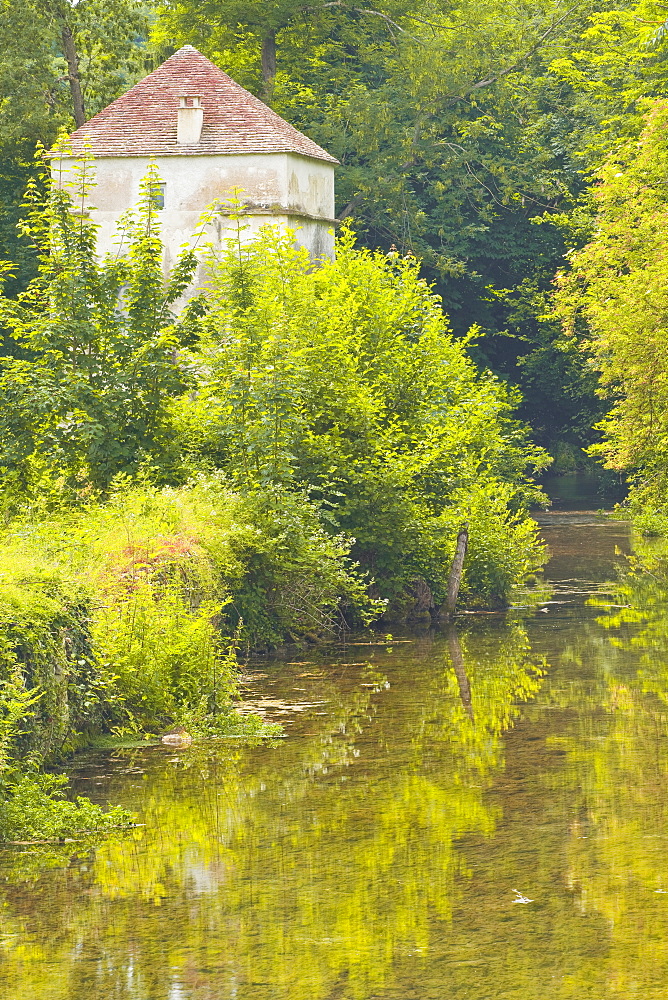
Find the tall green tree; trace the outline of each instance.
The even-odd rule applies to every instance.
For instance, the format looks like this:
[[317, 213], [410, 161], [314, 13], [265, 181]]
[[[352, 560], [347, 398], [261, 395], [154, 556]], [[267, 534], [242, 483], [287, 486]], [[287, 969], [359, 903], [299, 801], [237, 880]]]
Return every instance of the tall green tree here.
[[166, 281], [162, 272], [162, 246], [154, 200], [157, 173], [152, 167], [144, 183], [138, 213], [122, 220], [125, 254], [109, 255], [101, 262], [96, 257], [96, 227], [85, 210], [90, 182], [90, 165], [85, 163], [71, 185], [51, 186], [44, 200], [37, 182], [28, 191], [33, 201], [22, 231], [33, 241], [39, 262], [37, 275], [17, 297], [0, 296], [0, 320], [23, 350], [23, 357], [4, 358], [0, 366], [0, 420], [2, 424], [0, 463], [5, 481], [28, 490], [60, 476], [73, 490], [92, 487], [103, 491], [118, 473], [131, 474], [157, 454], [163, 455], [169, 443], [169, 396], [184, 389], [187, 380], [175, 353], [197, 306], [183, 309], [177, 323], [172, 310], [191, 281], [197, 263], [193, 250], [185, 250]]
[[596, 195], [596, 231], [591, 241], [571, 258], [569, 270], [561, 275], [558, 302], [567, 330], [573, 335], [580, 334], [600, 375], [601, 391], [610, 401], [610, 411], [600, 425], [604, 441], [594, 449], [607, 466], [636, 475], [635, 497], [640, 505], [663, 511], [668, 501], [668, 364], [665, 347], [668, 324], [668, 197], [664, 186], [668, 166], [668, 105], [659, 101], [650, 112], [639, 142], [630, 141], [606, 161]]
[[34, 155], [37, 143], [50, 147], [61, 128], [71, 131], [104, 107], [142, 76], [149, 58], [146, 48], [149, 7], [138, 0], [80, 0], [76, 3], [65, 0], [31, 0], [18, 4], [11, 0], [0, 0], [0, 200], [0, 259], [10, 259], [18, 266], [12, 287], [16, 291], [24, 286], [35, 271], [35, 256], [17, 238], [16, 226], [21, 213], [20, 204], [28, 180], [34, 176]]

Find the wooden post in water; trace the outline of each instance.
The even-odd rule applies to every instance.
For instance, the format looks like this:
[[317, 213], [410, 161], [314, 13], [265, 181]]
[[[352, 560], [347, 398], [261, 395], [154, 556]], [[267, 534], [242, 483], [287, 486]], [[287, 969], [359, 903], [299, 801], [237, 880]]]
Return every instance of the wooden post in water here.
[[448, 589], [445, 604], [446, 617], [449, 618], [455, 613], [458, 596], [460, 588], [464, 561], [467, 552], [469, 533], [468, 524], [464, 524], [458, 535], [455, 552], [448, 582]]

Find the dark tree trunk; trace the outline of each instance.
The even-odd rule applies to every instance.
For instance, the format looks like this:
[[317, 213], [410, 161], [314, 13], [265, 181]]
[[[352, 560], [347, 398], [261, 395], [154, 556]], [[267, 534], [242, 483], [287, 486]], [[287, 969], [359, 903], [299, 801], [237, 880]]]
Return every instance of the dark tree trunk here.
[[64, 55], [66, 59], [68, 68], [68, 79], [71, 93], [75, 123], [78, 129], [86, 123], [85, 109], [79, 74], [79, 63], [71, 27], [64, 21], [61, 34]]
[[261, 57], [263, 85], [263, 99], [268, 102], [272, 99], [274, 80], [276, 73], [276, 30], [270, 29], [264, 38], [262, 44]]
[[351, 215], [362, 201], [362, 195], [355, 195], [340, 212], [336, 217], [338, 221], [343, 221]]

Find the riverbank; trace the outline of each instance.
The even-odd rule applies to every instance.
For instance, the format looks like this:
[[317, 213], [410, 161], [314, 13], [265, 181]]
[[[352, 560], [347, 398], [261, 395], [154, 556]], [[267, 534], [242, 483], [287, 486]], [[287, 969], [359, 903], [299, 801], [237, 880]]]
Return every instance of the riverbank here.
[[[0, 836], [22, 837], [18, 822], [27, 809], [13, 809], [10, 801], [34, 797], [30, 837], [40, 836], [37, 814], [45, 818], [61, 790], [39, 774], [39, 769], [105, 737], [120, 739], [159, 735], [174, 726], [183, 726], [192, 735], [263, 733], [261, 719], [235, 711], [239, 673], [238, 654], [282, 645], [307, 646], [382, 618], [385, 629], [416, 612], [430, 619], [425, 593], [434, 596], [423, 577], [383, 581], [395, 592], [393, 601], [378, 596], [378, 585], [350, 558], [352, 540], [326, 529], [323, 511], [301, 494], [275, 487], [243, 495], [227, 487], [216, 476], [200, 477], [188, 486], [168, 489], [125, 486], [105, 500], [15, 518], [4, 530], [0, 560], [0, 776], [6, 833], [0, 808]], [[522, 515], [500, 515], [483, 504], [469, 514], [472, 539], [462, 587], [463, 601], [482, 607], [540, 564], [542, 556], [531, 522]], [[459, 516], [455, 509], [451, 514], [453, 549]], [[72, 834], [72, 815], [61, 830]], [[50, 819], [43, 832], [58, 829]]]
[[27, 711], [6, 734], [7, 753], [14, 758], [32, 755], [47, 761], [82, 745], [101, 732], [123, 734], [155, 732], [177, 723], [205, 731], [234, 726], [232, 707], [237, 681], [236, 649], [312, 633], [332, 626], [345, 601], [361, 616], [373, 610], [374, 602], [366, 597], [363, 581], [346, 562], [344, 540], [325, 535], [310, 504], [269, 491], [263, 497], [243, 498], [212, 480], [177, 490], [125, 489], [107, 501], [18, 521], [4, 533], [0, 579], [0, 625], [5, 685], [12, 683], [12, 698], [24, 697]]
[[[437, 598], [425, 577], [375, 579], [356, 565], [350, 555], [354, 540], [326, 529], [323, 511], [302, 494], [270, 485], [261, 492], [240, 494], [215, 477], [202, 477], [180, 488], [123, 487], [107, 500], [18, 518], [4, 530], [0, 560], [0, 632], [2, 636], [2, 675], [13, 698], [24, 698], [28, 710], [5, 739], [11, 756], [33, 754], [47, 761], [88, 742], [101, 732], [150, 733], [177, 723], [206, 730], [228, 725], [236, 690], [237, 651], [248, 653], [287, 644], [310, 644], [382, 618], [384, 626], [420, 615], [429, 619], [429, 602]], [[500, 517], [486, 508], [469, 510], [470, 541], [461, 594], [464, 605], [497, 607], [515, 584], [539, 566], [544, 553], [535, 540], [535, 526], [522, 514]], [[443, 543], [454, 549], [460, 514], [454, 508], [450, 540], [442, 523]], [[430, 575], [447, 580], [448, 562]], [[394, 592], [394, 600], [377, 596], [382, 590]]]
[[19, 1000], [84, 1000], [98, 981], [140, 1000], [149, 981], [157, 996], [325, 1000], [332, 996], [387, 999], [486, 1000], [500, 990], [511, 1000], [580, 1000], [589, 993], [611, 1000], [628, 1000], [628, 981], [653, 1000], [663, 996], [666, 969], [665, 844], [668, 828], [660, 778], [666, 769], [666, 707], [645, 682], [649, 657], [665, 670], [665, 654], [630, 642], [629, 626], [608, 625], [618, 603], [643, 613], [642, 595], [616, 595], [632, 540], [627, 525], [583, 510], [542, 515], [544, 537], [553, 551], [545, 575], [552, 592], [539, 607], [507, 615], [464, 616], [457, 628], [467, 689], [457, 674], [447, 633], [429, 629], [353, 639], [353, 643], [258, 661], [246, 671], [244, 697], [249, 709], [283, 725], [286, 739], [253, 750], [220, 740], [176, 751], [163, 747], [82, 754], [73, 766], [73, 789], [100, 804], [119, 802], [144, 822], [131, 841], [102, 843], [95, 851], [73, 849], [36, 882], [17, 868], [31, 861], [18, 848], [0, 858], [15, 884], [5, 883], [3, 991]]

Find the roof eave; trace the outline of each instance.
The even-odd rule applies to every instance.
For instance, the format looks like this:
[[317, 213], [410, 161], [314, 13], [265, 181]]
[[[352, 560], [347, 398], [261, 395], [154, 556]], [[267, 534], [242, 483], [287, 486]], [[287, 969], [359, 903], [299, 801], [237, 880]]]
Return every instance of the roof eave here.
[[340, 161], [329, 154], [322, 155], [307, 153], [301, 150], [267, 149], [241, 150], [237, 152], [218, 152], [209, 150], [179, 149], [167, 151], [150, 152], [146, 151], [130, 152], [97, 152], [89, 146], [80, 150], [69, 150], [65, 152], [53, 149], [49, 150], [47, 155], [53, 158], [79, 160], [85, 155], [94, 159], [129, 159], [133, 158], [156, 159], [163, 157], [193, 156], [217, 158], [224, 157], [280, 155], [289, 155], [301, 157], [305, 159], [328, 163], [334, 166], [340, 165]]

